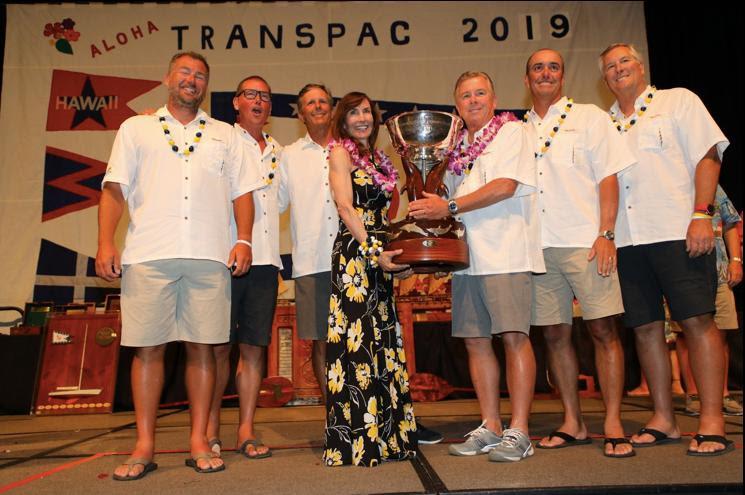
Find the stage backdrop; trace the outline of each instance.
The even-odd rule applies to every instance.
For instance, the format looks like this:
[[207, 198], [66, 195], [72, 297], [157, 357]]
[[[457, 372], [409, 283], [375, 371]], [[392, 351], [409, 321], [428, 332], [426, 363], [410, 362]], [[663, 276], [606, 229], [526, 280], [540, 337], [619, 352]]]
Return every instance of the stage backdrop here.
[[[599, 77], [596, 61], [599, 52], [611, 42], [633, 42], [646, 58], [647, 48], [642, 2], [271, 2], [246, 4], [48, 5], [8, 5], [0, 131], [0, 305], [21, 305], [28, 300], [97, 300], [114, 288], [95, 277], [93, 265], [97, 244], [96, 218], [100, 184], [116, 131], [124, 119], [165, 102], [167, 94], [161, 82], [171, 55], [183, 49], [202, 52], [211, 64], [210, 91], [203, 108], [230, 122], [233, 116], [229, 101], [240, 78], [257, 73], [269, 80], [275, 95], [272, 117], [267, 129], [281, 144], [289, 144], [305, 132], [296, 118], [295, 94], [307, 82], [324, 82], [338, 97], [351, 90], [362, 90], [378, 101], [384, 118], [415, 108], [452, 109], [452, 88], [458, 75], [467, 70], [487, 71], [495, 81], [499, 107], [520, 112], [530, 105], [523, 79], [526, 56], [538, 48], [549, 47], [562, 51], [566, 62], [566, 93], [581, 102], [592, 102], [607, 108], [610, 98]], [[283, 219], [282, 253], [290, 253], [286, 215]], [[391, 149], [385, 131], [378, 144]], [[122, 244], [126, 221], [122, 222], [117, 237]], [[288, 267], [292, 264], [288, 254], [283, 257]]]

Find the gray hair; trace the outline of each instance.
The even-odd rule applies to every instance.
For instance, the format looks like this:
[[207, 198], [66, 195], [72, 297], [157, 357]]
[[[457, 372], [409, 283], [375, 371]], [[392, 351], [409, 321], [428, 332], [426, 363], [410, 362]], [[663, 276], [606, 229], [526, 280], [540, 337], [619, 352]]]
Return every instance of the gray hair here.
[[632, 44], [622, 43], [615, 43], [608, 46], [599, 56], [598, 61], [598, 66], [602, 76], [605, 74], [603, 58], [611, 51], [616, 48], [623, 47], [628, 49], [632, 57], [639, 62], [643, 64], [642, 58], [640, 54]]

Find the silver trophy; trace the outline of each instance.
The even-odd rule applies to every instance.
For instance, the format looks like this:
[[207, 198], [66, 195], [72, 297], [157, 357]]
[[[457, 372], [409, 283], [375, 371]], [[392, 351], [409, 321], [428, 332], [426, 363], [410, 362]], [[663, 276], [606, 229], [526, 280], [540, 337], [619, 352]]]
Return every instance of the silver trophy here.
[[[399, 114], [389, 119], [386, 123], [394, 149], [400, 155], [406, 176], [406, 182], [401, 191], [407, 193], [409, 201], [423, 198], [423, 191], [447, 197], [448, 191], [442, 180], [447, 167], [449, 153], [456, 144], [456, 140], [463, 123], [458, 116], [446, 112], [434, 111], [414, 111]], [[404, 220], [391, 225], [388, 250], [403, 249], [403, 253], [395, 258], [394, 262], [411, 265], [416, 273], [427, 273], [459, 270], [469, 266], [468, 249], [465, 239], [465, 226], [451, 216], [438, 220], [417, 220], [407, 216]]]

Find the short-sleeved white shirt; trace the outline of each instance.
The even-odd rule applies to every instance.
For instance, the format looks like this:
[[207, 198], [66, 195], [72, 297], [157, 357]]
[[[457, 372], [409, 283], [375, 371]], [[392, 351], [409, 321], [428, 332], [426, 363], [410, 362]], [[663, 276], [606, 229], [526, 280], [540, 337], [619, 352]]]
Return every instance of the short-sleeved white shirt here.
[[[279, 164], [282, 148], [276, 140], [265, 134], [266, 145], [262, 153], [259, 143], [246, 130], [236, 123], [234, 127], [240, 136], [252, 158], [252, 164], [259, 165], [259, 172], [263, 186], [253, 192], [254, 212], [254, 222], [252, 232], [252, 265], [272, 265], [281, 269], [282, 265], [279, 250], [279, 213], [278, 204]], [[231, 219], [231, 238], [234, 243], [237, 238], [235, 220]]]
[[331, 257], [333, 245], [338, 229], [339, 219], [335, 203], [332, 198], [329, 183], [328, 150], [315, 142], [307, 134], [283, 149], [280, 161], [280, 180], [278, 194], [279, 208], [282, 212], [291, 204], [291, 219], [293, 278], [331, 270]]
[[[479, 209], [457, 215], [465, 225], [471, 265], [466, 269], [455, 273], [455, 275], [486, 275], [525, 272], [545, 272], [540, 239], [540, 225], [537, 217], [535, 191], [535, 164], [532, 150], [522, 124], [515, 122], [508, 122], [501, 127], [497, 135], [476, 160], [469, 174], [455, 179], [455, 198], [474, 192], [493, 180], [503, 178], [518, 181], [518, 186], [512, 197]], [[476, 138], [484, 132], [483, 127], [476, 134]]]
[[594, 105], [573, 103], [563, 122], [559, 127], [558, 122], [568, 103], [568, 99], [564, 97], [551, 106], [542, 120], [533, 109], [529, 112], [526, 128], [535, 153], [539, 153], [555, 126], [559, 128], [545, 154], [536, 158], [536, 176], [538, 213], [541, 223], [542, 248], [555, 247], [574, 247], [591, 248], [598, 235], [600, 223], [599, 185], [602, 180], [634, 164], [635, 159], [618, 133], [607, 113]]
[[611, 112], [622, 126], [633, 118], [638, 121], [623, 136], [628, 146], [636, 157], [637, 164], [619, 174], [620, 198], [619, 213], [616, 224], [616, 243], [618, 247], [685, 239], [693, 210], [695, 198], [695, 173], [697, 165], [711, 147], [716, 145], [720, 160], [729, 143], [697, 95], [683, 88], [656, 91], [644, 114], [636, 118], [636, 113], [642, 105], [646, 96], [652, 89], [649, 85], [635, 102], [635, 113], [626, 118], [621, 114], [617, 101], [611, 108]]
[[[232, 247], [229, 228], [232, 211], [232, 200], [259, 187], [261, 182], [257, 167], [252, 164], [232, 126], [211, 118], [201, 109], [193, 121], [183, 126], [163, 106], [153, 115], [131, 117], [122, 124], [116, 136], [103, 183], [110, 182], [119, 183], [127, 202], [130, 218], [122, 259], [124, 265], [156, 260], [180, 258], [213, 260], [226, 264]], [[180, 152], [193, 144], [194, 152], [188, 155], [174, 152], [169, 144], [159, 119], [162, 115]], [[206, 121], [200, 142], [193, 143], [201, 120]]]

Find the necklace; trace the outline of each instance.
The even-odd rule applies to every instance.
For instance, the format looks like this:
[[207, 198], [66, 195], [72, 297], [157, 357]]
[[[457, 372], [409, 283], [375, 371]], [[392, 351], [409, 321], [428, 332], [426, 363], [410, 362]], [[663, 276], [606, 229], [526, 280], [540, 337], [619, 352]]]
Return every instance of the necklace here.
[[501, 127], [507, 122], [512, 121], [517, 121], [515, 115], [510, 112], [503, 112], [492, 117], [481, 135], [474, 140], [465, 150], [463, 146], [467, 132], [465, 129], [461, 130], [456, 139], [456, 147], [449, 153], [448, 170], [452, 173], [459, 176], [464, 174], [469, 175], [475, 161], [496, 136]]
[[628, 131], [644, 114], [653, 98], [656, 91], [656, 87], [652, 86], [650, 92], [645, 97], [640, 107], [630, 121], [626, 123], [622, 126], [618, 120], [614, 111], [610, 111], [610, 116], [618, 131], [622, 133], [628, 132]]
[[[203, 130], [204, 130], [206, 122], [204, 119], [200, 119], [199, 122], [198, 129], [193, 140], [193, 144], [182, 152], [184, 156], [188, 156], [195, 151], [196, 144], [201, 140]], [[171, 148], [175, 153], [179, 154], [179, 148], [176, 144], [173, 138], [166, 122], [166, 118], [160, 115], [159, 119], [165, 136]]]
[[347, 137], [341, 141], [331, 140], [327, 147], [329, 151], [336, 147], [340, 146], [344, 148], [349, 154], [353, 164], [358, 168], [362, 170], [371, 178], [374, 183], [385, 191], [391, 192], [395, 189], [398, 176], [398, 172], [387, 155], [381, 150], [375, 150], [373, 159], [379, 163], [375, 164], [369, 152], [361, 157], [359, 151], [357, 144]]
[[265, 181], [267, 185], [270, 185], [273, 181], [278, 163], [276, 155], [276, 144], [272, 138], [267, 134], [263, 133], [264, 138], [267, 144], [271, 145], [271, 163], [270, 170]]
[[[548, 137], [542, 145], [540, 152], [535, 152], [534, 155], [536, 159], [540, 159], [549, 149], [555, 136], [564, 122], [573, 105], [573, 99], [568, 97], [567, 103], [560, 115], [555, 125], [552, 127]], [[527, 123], [529, 112], [526, 112], [524, 119]]]

